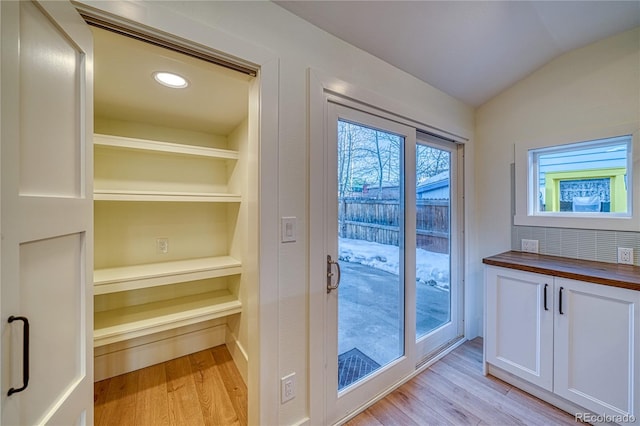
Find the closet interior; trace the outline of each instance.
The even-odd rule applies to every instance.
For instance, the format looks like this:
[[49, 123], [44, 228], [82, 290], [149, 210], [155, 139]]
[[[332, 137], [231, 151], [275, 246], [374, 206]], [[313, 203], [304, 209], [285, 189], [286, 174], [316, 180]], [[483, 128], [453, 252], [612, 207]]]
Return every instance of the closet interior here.
[[[243, 378], [247, 382], [249, 333], [246, 314], [248, 295], [252, 290], [243, 260], [255, 256], [250, 221], [254, 214], [248, 204], [257, 189], [249, 183], [249, 164], [257, 153], [250, 140], [249, 97], [253, 76], [107, 30], [92, 27], [94, 38], [94, 314], [95, 381], [100, 380], [222, 344], [226, 344]], [[154, 77], [156, 72], [171, 72], [185, 77], [187, 87], [172, 88], [161, 85]]]

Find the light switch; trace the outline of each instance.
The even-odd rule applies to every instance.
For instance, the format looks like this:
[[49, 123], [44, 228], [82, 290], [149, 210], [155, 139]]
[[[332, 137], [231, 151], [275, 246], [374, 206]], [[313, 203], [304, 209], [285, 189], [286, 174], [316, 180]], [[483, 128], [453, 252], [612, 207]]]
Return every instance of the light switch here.
[[297, 217], [281, 217], [281, 242], [296, 242], [297, 231], [296, 227]]

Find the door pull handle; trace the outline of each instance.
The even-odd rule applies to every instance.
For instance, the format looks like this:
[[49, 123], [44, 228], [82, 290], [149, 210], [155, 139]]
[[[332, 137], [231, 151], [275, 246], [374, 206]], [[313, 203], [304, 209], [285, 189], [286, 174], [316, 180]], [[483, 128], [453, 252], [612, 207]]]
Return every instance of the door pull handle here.
[[[332, 260], [331, 255], [327, 255], [327, 286], [326, 284], [327, 294], [328, 294], [333, 290], [335, 290], [340, 286], [341, 274], [339, 262]], [[332, 278], [334, 275], [332, 271], [332, 265], [335, 265], [337, 273], [335, 285], [332, 285]]]
[[22, 387], [18, 388], [10, 388], [7, 394], [7, 396], [23, 391], [27, 388], [29, 380], [29, 322], [27, 318], [22, 316], [11, 316], [8, 318], [8, 322], [11, 323], [15, 321], [23, 321], [23, 383]]
[[548, 309], [547, 300], [547, 292], [548, 284], [545, 284], [544, 287], [544, 310], [546, 311], [550, 310]]
[[564, 314], [563, 309], [563, 305], [562, 307], [563, 302], [562, 295], [563, 297], [563, 292], [564, 288], [562, 287], [560, 287], [559, 292], [559, 314], [563, 315]]

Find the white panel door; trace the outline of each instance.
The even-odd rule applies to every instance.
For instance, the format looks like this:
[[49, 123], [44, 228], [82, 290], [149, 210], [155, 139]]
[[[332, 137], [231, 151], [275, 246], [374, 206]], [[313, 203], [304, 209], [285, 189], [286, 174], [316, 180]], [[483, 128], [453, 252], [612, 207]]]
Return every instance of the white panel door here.
[[2, 1], [1, 6], [1, 186], [1, 273], [0, 277], [1, 347], [1, 424], [6, 425], [27, 425], [42, 424], [71, 425], [93, 423], [93, 367], [92, 344], [93, 323], [92, 274], [93, 270], [92, 179], [92, 42], [90, 30], [69, 2], [6, 2]]
[[555, 278], [557, 303], [555, 325], [554, 392], [561, 396], [599, 414], [626, 416], [638, 416], [638, 386], [640, 379], [638, 360], [639, 345], [637, 335], [640, 324], [640, 292], [565, 279]]
[[486, 356], [488, 362], [547, 390], [552, 391], [553, 385], [553, 354], [554, 322], [553, 277], [503, 268], [485, 267], [486, 295]]

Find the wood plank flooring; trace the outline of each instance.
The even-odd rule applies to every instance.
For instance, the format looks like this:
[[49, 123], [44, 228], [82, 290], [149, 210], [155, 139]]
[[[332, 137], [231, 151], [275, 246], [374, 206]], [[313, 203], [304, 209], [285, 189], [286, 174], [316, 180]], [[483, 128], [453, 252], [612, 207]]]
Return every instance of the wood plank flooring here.
[[[219, 346], [214, 348], [96, 383], [94, 389], [95, 425], [177, 426], [218, 425], [247, 425], [247, 389], [225, 346]], [[347, 423], [348, 426], [477, 425], [575, 425], [574, 417], [498, 379], [482, 376], [482, 339], [476, 339], [464, 344], [425, 371], [384, 398]]]
[[576, 425], [574, 417], [496, 378], [486, 377], [482, 374], [482, 339], [478, 338], [465, 343], [423, 372], [348, 422], [346, 426], [367, 426], [456, 425]]
[[94, 383], [94, 421], [96, 426], [106, 425], [165, 426], [195, 426], [224, 425], [247, 426], [247, 389], [226, 347], [223, 345], [99, 382]]

